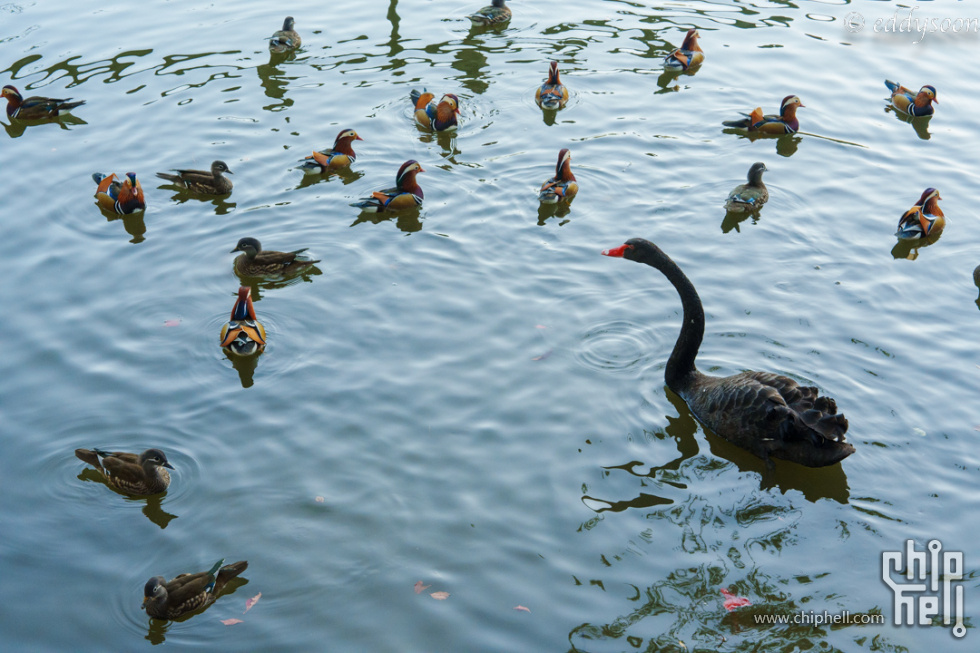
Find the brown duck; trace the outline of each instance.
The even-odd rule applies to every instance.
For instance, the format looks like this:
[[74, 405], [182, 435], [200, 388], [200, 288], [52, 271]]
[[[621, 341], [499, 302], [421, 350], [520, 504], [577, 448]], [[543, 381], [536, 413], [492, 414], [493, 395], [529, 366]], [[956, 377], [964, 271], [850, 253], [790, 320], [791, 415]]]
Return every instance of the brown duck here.
[[700, 421], [720, 436], [766, 460], [771, 457], [784, 459], [810, 467], [828, 466], [838, 462], [854, 452], [854, 447], [843, 440], [849, 424], [842, 414], [838, 414], [835, 399], [819, 396], [817, 387], [801, 386], [788, 377], [766, 372], [748, 371], [726, 377], [708, 376], [697, 370], [694, 362], [704, 335], [704, 311], [699, 297], [692, 283], [675, 263], [654, 244], [644, 239], [632, 238], [623, 245], [603, 252], [606, 256], [621, 257], [650, 265], [664, 274], [680, 295], [683, 309], [683, 322], [680, 333], [666, 365], [665, 378], [667, 386], [681, 397]]
[[171, 182], [176, 185], [198, 193], [214, 195], [224, 195], [230, 193], [233, 187], [232, 181], [224, 176], [224, 174], [233, 174], [223, 161], [217, 160], [211, 164], [210, 171], [175, 169], [176, 174], [156, 172], [158, 177]]
[[246, 561], [240, 561], [222, 567], [224, 560], [219, 560], [208, 572], [189, 573], [181, 574], [168, 582], [160, 575], [148, 580], [144, 587], [144, 596], [142, 607], [152, 617], [159, 619], [175, 619], [187, 613], [207, 606], [214, 602], [228, 582], [246, 570], [248, 565]]
[[167, 490], [171, 481], [168, 469], [174, 469], [163, 452], [156, 448], [147, 450], [140, 454], [121, 452], [107, 452], [97, 449], [75, 449], [75, 456], [102, 473], [107, 484], [125, 493], [135, 495], [153, 495]]
[[246, 237], [240, 239], [235, 248], [229, 253], [244, 252], [234, 260], [235, 271], [241, 276], [252, 277], [287, 275], [319, 262], [319, 260], [296, 259], [298, 254], [305, 252], [309, 248], [303, 248], [289, 252], [271, 251], [264, 251], [256, 238]]

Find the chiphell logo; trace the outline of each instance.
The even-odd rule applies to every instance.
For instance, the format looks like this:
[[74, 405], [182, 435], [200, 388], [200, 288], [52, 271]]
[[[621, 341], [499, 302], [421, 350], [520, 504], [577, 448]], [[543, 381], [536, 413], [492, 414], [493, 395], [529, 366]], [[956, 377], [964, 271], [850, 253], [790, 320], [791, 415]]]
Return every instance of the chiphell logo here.
[[941, 614], [943, 624], [949, 625], [955, 621], [952, 631], [954, 637], [961, 638], [966, 635], [964, 620], [964, 588], [961, 584], [953, 585], [962, 581], [964, 572], [963, 552], [942, 551], [942, 543], [937, 540], [931, 540], [924, 551], [916, 551], [913, 540], [905, 541], [905, 551], [885, 551], [882, 555], [882, 579], [894, 593], [894, 625], [932, 625]]

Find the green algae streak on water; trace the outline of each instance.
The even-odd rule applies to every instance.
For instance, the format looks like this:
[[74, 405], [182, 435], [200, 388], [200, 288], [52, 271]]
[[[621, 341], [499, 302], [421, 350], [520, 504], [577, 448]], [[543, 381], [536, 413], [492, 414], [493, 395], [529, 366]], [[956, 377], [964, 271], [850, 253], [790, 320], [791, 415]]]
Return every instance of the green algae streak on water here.
[[[978, 121], [974, 107], [976, 34], [876, 31], [910, 10], [894, 3], [630, 2], [510, 3], [515, 17], [502, 28], [472, 28], [465, 16], [486, 2], [295, 3], [286, 8], [251, 2], [113, 4], [48, 0], [0, 5], [0, 81], [33, 95], [87, 100], [58, 124], [4, 123], [5, 225], [0, 245], [6, 342], [0, 392], [4, 431], [0, 493], [0, 639], [7, 650], [134, 651], [159, 643], [213, 650], [396, 651], [972, 650], [975, 632], [956, 640], [948, 627], [757, 625], [753, 615], [817, 613], [893, 616], [893, 594], [881, 579], [881, 553], [938, 539], [948, 551], [965, 551], [967, 612], [978, 604], [974, 512], [978, 487], [976, 301]], [[681, 324], [675, 290], [653, 269], [599, 255], [635, 235], [655, 241], [687, 272], [704, 301], [707, 325], [698, 366], [715, 375], [756, 368], [786, 374], [837, 398], [857, 453], [835, 467], [814, 471], [779, 462], [773, 468], [705, 431], [663, 382], [663, 368]], [[248, 280], [269, 344], [257, 359], [232, 360], [217, 345], [239, 286], [228, 250], [248, 235], [281, 252], [307, 247], [317, 267], [292, 280]], [[139, 608], [146, 579], [208, 568], [220, 558], [250, 562], [238, 585], [202, 614], [174, 623], [151, 622]], [[71, 452], [78, 447], [133, 451], [159, 446], [175, 467], [171, 489], [162, 497], [130, 500], [98, 483]], [[399, 165], [412, 158], [422, 164], [423, 207], [397, 216], [359, 214], [349, 203], [393, 184]], [[948, 225], [939, 240], [917, 247], [896, 246], [896, 221], [928, 186], [940, 189]], [[758, 106], [769, 114], [794, 93], [802, 99], [800, 134], [779, 139], [748, 139], [720, 125]], [[149, 204], [144, 215], [116, 216], [98, 210], [92, 172], [139, 175]], [[175, 191], [154, 175], [175, 168], [207, 169], [215, 159], [234, 170], [232, 195], [212, 199]], [[409, 92], [417, 88], [461, 98], [457, 132], [433, 135], [414, 126]], [[362, 136], [351, 171], [305, 177], [298, 162], [349, 127]], [[939, 103], [931, 121], [908, 123], [887, 108], [886, 80], [937, 87]], [[758, 215], [726, 216], [723, 201], [755, 161], [764, 161], [771, 198]], [[581, 190], [571, 206], [539, 207], [536, 194], [566, 147]], [[661, 61], [696, 26], [707, 58], [697, 71], [665, 76]], [[572, 95], [565, 109], [543, 113], [533, 98], [554, 59]], [[270, 56], [266, 41], [289, 14], [304, 42], [293, 54]], [[915, 16], [962, 18], [966, 3], [923, 3]], [[720, 588], [752, 602], [728, 614]], [[244, 615], [245, 600], [261, 592], [263, 599]]]

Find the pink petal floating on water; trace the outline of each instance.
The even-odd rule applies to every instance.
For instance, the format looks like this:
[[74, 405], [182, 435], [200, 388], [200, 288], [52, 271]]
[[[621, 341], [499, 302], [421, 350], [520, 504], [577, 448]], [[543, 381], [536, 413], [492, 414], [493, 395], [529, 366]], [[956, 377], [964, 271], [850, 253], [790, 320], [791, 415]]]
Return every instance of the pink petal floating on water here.
[[222, 623], [227, 626], [243, 623], [243, 620], [242, 620], [235, 618], [228, 618], [230, 619], [221, 620], [221, 624]]
[[544, 329], [548, 328], [544, 325], [538, 324], [539, 325], [535, 325], [535, 328], [540, 329]]
[[261, 592], [246, 601], [246, 605], [245, 610], [242, 614], [246, 613], [258, 602], [262, 595]]
[[414, 590], [416, 594], [419, 594], [426, 589], [430, 587], [430, 585], [424, 585], [422, 581], [418, 580], [414, 586]]
[[443, 591], [437, 591], [439, 592], [434, 592], [429, 595], [436, 600], [445, 600], [451, 595], [447, 592]]
[[531, 359], [534, 361], [539, 361], [547, 359], [553, 352], [553, 350], [548, 350], [548, 351], [540, 355], [536, 356]]
[[513, 608], [513, 609], [519, 611], [524, 611], [530, 613], [530, 609], [522, 605], [518, 605]]
[[730, 612], [739, 607], [751, 605], [751, 602], [746, 598], [737, 596], [732, 594], [725, 588], [720, 588], [721, 594], [726, 597], [723, 606], [726, 610]]
[[182, 321], [181, 317], [180, 318], [172, 319], [166, 320], [163, 324], [164, 327], [175, 327], [180, 325]]
[[315, 498], [315, 502], [319, 503], [323, 503], [325, 502], [325, 498], [322, 496], [316, 496]]

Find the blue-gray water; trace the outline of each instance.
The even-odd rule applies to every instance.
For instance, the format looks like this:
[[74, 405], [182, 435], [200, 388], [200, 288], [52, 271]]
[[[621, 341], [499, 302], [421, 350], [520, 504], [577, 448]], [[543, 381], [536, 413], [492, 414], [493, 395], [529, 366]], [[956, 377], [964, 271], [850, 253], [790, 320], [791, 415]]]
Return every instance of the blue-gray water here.
[[[881, 552], [935, 539], [965, 555], [967, 617], [978, 605], [977, 540], [977, 290], [972, 281], [980, 237], [975, 211], [980, 153], [975, 91], [977, 34], [875, 34], [872, 21], [907, 10], [890, 3], [686, 2], [659, 8], [632, 2], [511, 3], [515, 18], [500, 30], [472, 30], [464, 16], [482, 2], [334, 3], [107, 3], [46, 1], [0, 6], [1, 79], [25, 93], [87, 100], [61, 125], [7, 125], [2, 144], [6, 189], [0, 256], [5, 334], [0, 400], [4, 436], [0, 478], [0, 640], [6, 650], [139, 651], [154, 642], [212, 650], [391, 651], [974, 650], [977, 633], [956, 641], [947, 627], [753, 625], [751, 614], [892, 612], [892, 594], [881, 580]], [[690, 275], [704, 302], [708, 321], [699, 367], [720, 374], [764, 368], [816, 385], [839, 401], [857, 452], [840, 466], [814, 471], [777, 461], [774, 469], [704, 431], [663, 383], [663, 367], [681, 322], [678, 295], [656, 270], [598, 254], [634, 235], [654, 239]], [[259, 290], [255, 305], [270, 342], [252, 370], [236, 370], [217, 344], [239, 285], [228, 252], [241, 236], [257, 236], [268, 249], [311, 248], [319, 274]], [[208, 569], [219, 558], [249, 560], [246, 584], [191, 620], [153, 628], [139, 606], [148, 577]], [[134, 450], [160, 446], [177, 467], [163, 500], [132, 500], [82, 478], [74, 447]], [[938, 242], [895, 258], [894, 225], [927, 185], [940, 189], [949, 226]], [[421, 162], [422, 211], [374, 223], [347, 203], [391, 184], [407, 158]], [[234, 170], [235, 192], [223, 203], [183, 197], [156, 183], [154, 171], [207, 165], [216, 158]], [[789, 94], [799, 94], [802, 136], [754, 141], [724, 132], [720, 123], [758, 105], [771, 114]], [[144, 216], [107, 220], [94, 203], [91, 173], [132, 171], [143, 180], [149, 205]], [[462, 98], [461, 127], [455, 136], [425, 134], [413, 125], [408, 93], [419, 86]], [[316, 180], [293, 167], [348, 126], [362, 134], [352, 175]], [[757, 159], [766, 162], [771, 199], [756, 220], [726, 221], [721, 203]], [[939, 105], [928, 127], [906, 124], [886, 110], [885, 79], [938, 88]], [[535, 193], [566, 146], [581, 189], [569, 212], [540, 212]], [[695, 75], [662, 78], [661, 60], [692, 25], [699, 29], [707, 60]], [[545, 116], [532, 99], [554, 58], [573, 97], [558, 115]], [[264, 40], [291, 14], [305, 44], [294, 57], [271, 61]], [[918, 16], [969, 16], [967, 3], [924, 3]], [[722, 607], [721, 586], [753, 602], [730, 616]], [[867, 19], [861, 33], [845, 30], [844, 16], [856, 10]], [[262, 600], [243, 616], [245, 599], [262, 592]]]

